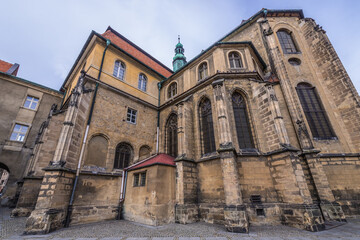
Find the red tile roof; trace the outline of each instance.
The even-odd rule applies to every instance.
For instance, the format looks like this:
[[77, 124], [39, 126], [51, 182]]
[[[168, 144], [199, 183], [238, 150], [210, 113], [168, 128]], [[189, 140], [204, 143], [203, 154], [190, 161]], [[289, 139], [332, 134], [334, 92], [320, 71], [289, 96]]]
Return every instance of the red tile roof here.
[[175, 158], [163, 153], [162, 153], [152, 157], [137, 165], [131, 167], [126, 170], [133, 170], [149, 166], [156, 165], [161, 165], [176, 166], [175, 162], [174, 161]]
[[7, 72], [13, 65], [13, 64], [0, 60], [0, 71], [3, 72]]
[[123, 36], [117, 32], [109, 26], [105, 33], [102, 34], [103, 37], [109, 39], [112, 43], [116, 45], [149, 67], [153, 69], [162, 75], [166, 77], [168, 77], [172, 75], [172, 71], [164, 65], [147, 53], [139, 47]]

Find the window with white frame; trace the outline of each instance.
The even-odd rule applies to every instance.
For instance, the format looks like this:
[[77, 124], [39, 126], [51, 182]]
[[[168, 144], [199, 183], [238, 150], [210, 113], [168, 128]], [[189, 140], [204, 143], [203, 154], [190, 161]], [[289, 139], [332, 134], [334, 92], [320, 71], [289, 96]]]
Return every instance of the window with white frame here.
[[147, 83], [147, 77], [143, 74], [142, 73], [140, 74], [139, 75], [138, 88], [143, 91], [146, 91]]
[[39, 99], [35, 97], [29, 96], [28, 95], [24, 104], [24, 107], [27, 108], [34, 110], [37, 108], [38, 103]]
[[136, 124], [137, 110], [136, 110], [129, 108], [128, 107], [127, 114], [127, 122], [129, 122], [133, 124]]
[[115, 62], [113, 74], [113, 76], [116, 76], [114, 77], [121, 79], [119, 80], [124, 80], [125, 70], [126, 68], [124, 63], [118, 60], [116, 61]]
[[10, 137], [10, 140], [15, 141], [17, 141], [24, 142], [26, 134], [29, 128], [28, 126], [23, 125], [19, 124], [15, 124], [14, 128]]

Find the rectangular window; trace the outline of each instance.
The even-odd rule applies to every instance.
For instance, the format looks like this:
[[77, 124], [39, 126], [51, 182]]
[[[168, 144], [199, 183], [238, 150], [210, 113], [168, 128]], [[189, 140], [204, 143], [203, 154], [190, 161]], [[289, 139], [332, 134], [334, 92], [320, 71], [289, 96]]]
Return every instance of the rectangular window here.
[[10, 140], [15, 141], [17, 141], [24, 142], [25, 138], [27, 132], [29, 127], [24, 125], [16, 124], [15, 125], [11, 135]]
[[128, 107], [127, 114], [127, 122], [129, 122], [135, 124], [136, 124], [136, 120], [137, 112], [136, 110], [129, 108]]
[[133, 185], [134, 187], [141, 186], [145, 186], [146, 184], [146, 172], [141, 172], [143, 173], [138, 173], [134, 174], [134, 181]]
[[38, 104], [39, 99], [34, 97], [29, 96], [28, 95], [24, 104], [24, 107], [27, 108], [34, 110], [35, 110]]

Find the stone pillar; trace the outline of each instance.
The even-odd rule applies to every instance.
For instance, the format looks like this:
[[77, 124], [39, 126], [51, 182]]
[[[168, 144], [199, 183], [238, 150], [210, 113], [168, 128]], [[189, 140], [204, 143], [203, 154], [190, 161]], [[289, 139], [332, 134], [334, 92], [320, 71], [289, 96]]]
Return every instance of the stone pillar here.
[[320, 201], [320, 207], [324, 216], [325, 220], [329, 221], [333, 220], [342, 222], [346, 222], [345, 215], [340, 205], [335, 200], [335, 198], [332, 192], [323, 166], [316, 155], [311, 153], [309, 154], [305, 154], [305, 160], [306, 160], [317, 191]]
[[25, 234], [45, 234], [63, 227], [65, 218], [67, 213], [67, 209], [75, 175], [73, 171], [60, 167], [50, 167], [45, 170], [45, 174], [40, 189], [35, 209], [27, 220]]
[[198, 221], [198, 208], [197, 201], [198, 203], [197, 188], [198, 182], [196, 162], [192, 159], [193, 155], [192, 150], [192, 143], [193, 139], [192, 124], [193, 120], [192, 117], [191, 106], [192, 96], [186, 98], [177, 105], [178, 109], [178, 156], [175, 160], [176, 164], [176, 197], [175, 222], [185, 224]]
[[243, 204], [238, 171], [236, 160], [236, 152], [233, 146], [232, 141], [228, 117], [227, 106], [225, 102], [224, 78], [213, 82], [215, 106], [216, 106], [216, 115], [218, 119], [218, 127], [220, 147], [217, 151], [219, 152], [221, 160], [222, 172], [224, 188], [225, 198], [224, 216], [225, 220], [225, 226], [228, 231], [233, 232], [247, 233], [249, 230], [249, 225], [245, 207]]

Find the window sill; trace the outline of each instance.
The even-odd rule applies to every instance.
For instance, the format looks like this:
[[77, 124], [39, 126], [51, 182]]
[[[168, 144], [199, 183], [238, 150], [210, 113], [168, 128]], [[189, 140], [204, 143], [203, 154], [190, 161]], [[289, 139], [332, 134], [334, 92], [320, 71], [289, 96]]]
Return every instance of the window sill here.
[[25, 142], [20, 141], [6, 140], [5, 139], [5, 143], [3, 149], [3, 150], [14, 151], [21, 151], [24, 146]]
[[126, 120], [127, 123], [134, 125], [136, 125], [136, 122], [134, 123]]
[[303, 53], [301, 52], [295, 52], [293, 53], [285, 53], [283, 54], [290, 55], [298, 55]]
[[19, 108], [29, 110], [35, 112], [37, 112], [38, 108], [38, 107], [35, 109], [27, 108], [23, 106], [22, 106]]
[[323, 138], [314, 137], [313, 139], [316, 141], [338, 141], [339, 139], [337, 137]]

